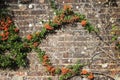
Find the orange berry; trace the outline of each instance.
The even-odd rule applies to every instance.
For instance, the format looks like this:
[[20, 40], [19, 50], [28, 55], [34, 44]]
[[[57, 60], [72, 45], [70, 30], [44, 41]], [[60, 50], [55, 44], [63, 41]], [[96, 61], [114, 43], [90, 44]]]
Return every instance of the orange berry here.
[[11, 21], [10, 17], [7, 17], [7, 23], [10, 24], [12, 23], [12, 19]]
[[44, 62], [48, 61], [48, 58], [44, 58], [43, 60]]
[[31, 40], [32, 39], [32, 35], [30, 34], [28, 35], [27, 36], [27, 40]]
[[19, 32], [19, 29], [17, 28], [14, 29], [15, 32]]
[[49, 57], [46, 55], [43, 56], [44, 59]]
[[9, 34], [9, 32], [6, 32], [5, 35], [8, 36]]
[[94, 78], [93, 74], [92, 73], [88, 76], [88, 80], [89, 78], [90, 80]]
[[48, 30], [53, 30], [53, 29], [49, 24], [45, 24], [45, 28]]
[[8, 36], [4, 37], [1, 39], [4, 41], [8, 39]]
[[1, 24], [2, 26], [6, 24], [5, 23], [4, 21], [1, 21]]
[[0, 35], [3, 37], [5, 37], [5, 34], [3, 33]]
[[8, 24], [11, 24], [13, 22], [10, 20], [9, 19]]
[[87, 70], [82, 70], [81, 74], [85, 75], [89, 72]]
[[66, 68], [62, 68], [61, 70], [63, 75], [68, 73], [69, 71], [70, 70]]
[[55, 72], [55, 68], [53, 67], [51, 70], [52, 74], [53, 73]]
[[36, 47], [40, 44], [38, 42], [34, 42], [33, 45], [35, 47]]
[[47, 69], [49, 72], [50, 72], [53, 67], [49, 65], [48, 64]]
[[82, 19], [81, 24], [83, 27], [86, 26], [87, 22], [86, 20], [83, 20]]
[[72, 6], [70, 5], [64, 5], [63, 8], [64, 11], [69, 10], [71, 10]]
[[4, 31], [8, 31], [8, 28], [6, 27], [5, 26]]

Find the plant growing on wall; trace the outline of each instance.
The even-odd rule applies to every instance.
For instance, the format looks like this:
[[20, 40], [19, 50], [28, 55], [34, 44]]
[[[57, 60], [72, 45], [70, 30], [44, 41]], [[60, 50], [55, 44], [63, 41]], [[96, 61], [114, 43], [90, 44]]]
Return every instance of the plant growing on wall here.
[[[89, 31], [89, 32], [94, 31], [94, 27], [92, 26], [91, 25], [85, 17], [86, 16], [73, 12], [73, 11], [70, 5], [64, 5], [63, 9], [59, 11], [57, 11], [57, 14], [52, 21], [48, 21], [50, 22], [44, 24], [44, 26], [41, 30], [41, 32], [37, 32], [33, 34], [28, 34], [25, 38], [21, 38], [18, 34], [19, 34], [19, 30], [14, 24], [10, 17], [3, 17], [0, 21], [0, 67], [4, 69], [7, 68], [12, 68], [14, 69], [16, 67], [26, 67], [28, 65], [27, 58], [27, 53], [31, 51], [33, 49], [37, 52], [41, 63], [45, 66], [47, 71], [52, 75], [59, 74], [61, 75], [60, 80], [63, 80], [68, 78], [73, 75], [79, 74], [83, 66], [79, 63], [78, 63], [74, 65], [69, 68], [64, 68], [66, 67], [60, 68], [56, 68], [53, 66], [52, 65], [49, 59], [49, 55], [48, 57], [46, 53], [45, 55], [45, 52], [38, 48], [38, 46], [41, 42], [41, 40], [45, 38], [45, 37], [56, 29], [60, 28], [62, 24], [63, 25], [70, 24], [70, 23], [79, 22], [84, 28], [85, 29]], [[87, 74], [83, 74], [81, 75], [85, 75]]]
[[[42, 28], [40, 32], [36, 32], [33, 34], [28, 34], [26, 37], [22, 38], [19, 35], [19, 28], [16, 27], [13, 22], [9, 16], [4, 16], [3, 18], [3, 14], [0, 20], [0, 68], [6, 69], [7, 68], [11, 68], [13, 69], [17, 67], [27, 67], [28, 63], [27, 57], [27, 53], [28, 53], [32, 50], [36, 51], [38, 54], [38, 55], [40, 62], [46, 69], [51, 75], [60, 75], [60, 76], [59, 80], [64, 80], [76, 75], [86, 76], [88, 79], [92, 80], [94, 77], [93, 73], [82, 69], [84, 65], [78, 62], [73, 65], [66, 67], [58, 68], [54, 67], [50, 61], [49, 57], [46, 53], [45, 55], [45, 51], [43, 51], [39, 48], [38, 47], [41, 42], [47, 35], [52, 33], [55, 30], [61, 28], [61, 25], [72, 24], [77, 22], [81, 24], [83, 28], [89, 32], [93, 32], [97, 33], [97, 31], [90, 23], [83, 14], [75, 13], [72, 9], [71, 5], [65, 5], [64, 4], [63, 9], [59, 10], [55, 10], [56, 14], [57, 15], [52, 18], [54, 19], [46, 23], [44, 23]], [[52, 4], [51, 3], [52, 8], [56, 9], [56, 5]], [[117, 43], [117, 48], [120, 49], [120, 43]]]

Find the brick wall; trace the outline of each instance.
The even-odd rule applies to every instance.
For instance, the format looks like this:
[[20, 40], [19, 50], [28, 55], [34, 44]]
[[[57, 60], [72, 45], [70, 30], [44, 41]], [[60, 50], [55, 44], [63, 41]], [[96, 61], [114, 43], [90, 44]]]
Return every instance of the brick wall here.
[[[56, 67], [66, 66], [70, 64], [74, 64], [78, 59], [83, 63], [87, 63], [91, 62], [91, 64], [87, 66], [84, 67], [84, 68], [94, 72], [99, 73], [105, 74], [115, 78], [116, 75], [120, 74], [120, 70], [119, 63], [116, 57], [116, 56], [120, 56], [112, 53], [111, 54], [111, 50], [115, 50], [109, 46], [104, 44], [94, 33], [89, 34], [86, 30], [84, 30], [80, 23], [76, 23], [78, 24], [71, 24], [64, 26], [61, 30], [57, 30], [55, 34], [50, 35], [45, 39], [39, 47], [46, 51], [47, 54], [49, 55], [52, 62]], [[104, 31], [104, 27], [108, 26], [108, 31], [110, 31], [110, 26], [113, 24], [120, 26], [120, 0], [117, 0], [118, 7], [116, 7], [109, 5], [104, 5], [104, 3], [108, 0], [61, 0], [57, 0], [55, 1], [59, 4], [59, 8], [62, 8], [63, 5], [67, 3], [72, 5], [74, 11], [83, 14], [87, 15], [86, 16], [94, 26], [99, 28], [102, 32], [100, 34], [106, 43], [108, 41], [107, 37], [110, 36], [109, 33]], [[13, 19], [14, 21], [16, 26], [20, 28], [20, 36], [23, 37], [30, 33], [33, 33], [37, 31], [40, 31], [42, 26], [41, 21], [42, 20], [47, 21], [53, 17], [55, 15], [50, 7], [48, 0], [30, 0], [33, 1], [27, 4], [21, 4], [20, 5], [19, 0], [8, 0], [7, 3], [9, 4], [9, 8], [12, 12]], [[39, 63], [39, 59], [37, 57], [37, 53], [34, 52], [28, 53], [28, 58], [30, 62], [29, 68], [25, 69], [20, 68], [20, 69], [16, 71], [10, 70], [0, 70], [0, 80], [49, 80], [46, 78], [51, 77], [46, 72], [44, 67]], [[108, 80], [109, 77], [105, 76], [97, 75], [96, 73], [95, 79], [96, 80]], [[81, 78], [76, 76], [70, 80], [82, 80]], [[53, 80], [58, 80], [59, 76], [55, 75], [57, 76], [52, 76]], [[107, 24], [110, 23], [109, 25]]]

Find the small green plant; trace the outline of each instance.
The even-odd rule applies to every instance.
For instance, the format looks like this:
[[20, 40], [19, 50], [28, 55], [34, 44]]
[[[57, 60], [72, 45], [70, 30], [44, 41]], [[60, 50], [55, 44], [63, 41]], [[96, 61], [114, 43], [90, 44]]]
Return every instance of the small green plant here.
[[61, 73], [61, 69], [60, 68], [56, 68], [55, 73], [56, 74], [60, 74]]
[[49, 76], [48, 80], [52, 80]]
[[56, 10], [57, 8], [57, 3], [56, 5], [55, 0], [50, 0], [50, 5], [52, 9]]
[[117, 29], [118, 30], [116, 26], [113, 25], [112, 28], [111, 32], [112, 36], [112, 42], [116, 40], [117, 40], [118, 35], [116, 33]]

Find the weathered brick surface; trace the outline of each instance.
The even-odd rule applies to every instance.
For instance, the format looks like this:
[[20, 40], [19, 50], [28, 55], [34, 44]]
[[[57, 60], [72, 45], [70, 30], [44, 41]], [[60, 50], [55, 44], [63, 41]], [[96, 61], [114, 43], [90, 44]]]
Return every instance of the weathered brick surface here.
[[[60, 30], [55, 31], [58, 33], [50, 35], [40, 44], [41, 49], [46, 51], [46, 52], [50, 57], [52, 63], [57, 67], [65, 66], [70, 64], [74, 64], [78, 59], [82, 62], [80, 63], [86, 63], [86, 64], [92, 61], [93, 62], [89, 65], [85, 67], [85, 68], [94, 72], [98, 72], [106, 74], [111, 76], [114, 77], [118, 74], [120, 74], [120, 69], [119, 65], [116, 65], [116, 61], [112, 60], [110, 56], [115, 56], [111, 53], [109, 53], [109, 57], [103, 50], [109, 49], [109, 46], [105, 45], [102, 43], [99, 45], [100, 41], [98, 37], [93, 33], [90, 34], [85, 30], [83, 28], [78, 22], [76, 26], [71, 24], [65, 26]], [[41, 22], [40, 21], [42, 20], [47, 21], [52, 18], [55, 15], [49, 5], [48, 0], [32, 0], [32, 2], [28, 4], [22, 4], [23, 6], [21, 9], [20, 6], [21, 4], [17, 1], [19, 0], [9, 0], [6, 2], [10, 5], [9, 9], [12, 11], [13, 15], [12, 15], [16, 26], [20, 28], [20, 36], [23, 37], [27, 35], [28, 34], [33, 33], [36, 31], [40, 31], [42, 26]], [[120, 0], [117, 0], [118, 7], [112, 7], [110, 6], [106, 7], [102, 5], [108, 0], [56, 0], [57, 3], [59, 3], [61, 9], [64, 4], [71, 4], [76, 12], [83, 14], [87, 15], [86, 16], [93, 25], [100, 28], [100, 30], [103, 30], [103, 27], [108, 23], [109, 23], [111, 18], [115, 19], [114, 23], [118, 26], [120, 26]], [[16, 71], [6, 70], [1, 70], [0, 73], [0, 80], [48, 80], [48, 77], [50, 77], [54, 80], [58, 80], [58, 76], [53, 77], [46, 73], [45, 69], [39, 62], [39, 60], [37, 56], [37, 53], [33, 52], [29, 53], [28, 54], [28, 58], [30, 62], [29, 68], [25, 69], [20, 69]], [[104, 75], [103, 76], [99, 75], [96, 74], [94, 80], [113, 80], [108, 77]], [[71, 78], [71, 80], [83, 80], [78, 76]], [[100, 36], [105, 37], [110, 35], [105, 35], [106, 33], [105, 32]], [[99, 46], [103, 46], [102, 49], [96, 48]], [[106, 37], [105, 40], [107, 41]], [[106, 66], [104, 65], [109, 64]]]

